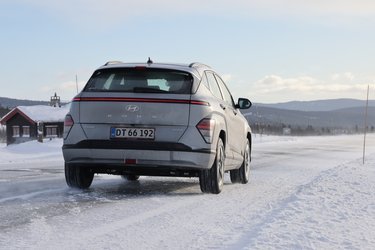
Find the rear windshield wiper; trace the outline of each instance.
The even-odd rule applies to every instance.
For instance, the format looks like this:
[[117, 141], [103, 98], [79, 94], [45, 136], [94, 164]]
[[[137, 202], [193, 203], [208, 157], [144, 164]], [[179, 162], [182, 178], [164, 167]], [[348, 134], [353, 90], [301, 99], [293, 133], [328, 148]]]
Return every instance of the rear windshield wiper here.
[[136, 87], [133, 89], [134, 93], [168, 93], [168, 91], [159, 89], [158, 88], [142, 87]]

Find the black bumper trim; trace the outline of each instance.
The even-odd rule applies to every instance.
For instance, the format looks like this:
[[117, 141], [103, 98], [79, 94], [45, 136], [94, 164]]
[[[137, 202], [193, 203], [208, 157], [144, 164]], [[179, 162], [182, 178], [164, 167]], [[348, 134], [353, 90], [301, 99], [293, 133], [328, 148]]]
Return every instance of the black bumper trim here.
[[76, 144], [63, 144], [63, 150], [66, 149], [114, 149], [143, 150], [166, 151], [192, 152], [199, 153], [212, 153], [211, 149], [198, 149], [194, 150], [190, 147], [184, 144], [178, 143], [166, 142], [162, 142], [134, 140], [83, 140]]

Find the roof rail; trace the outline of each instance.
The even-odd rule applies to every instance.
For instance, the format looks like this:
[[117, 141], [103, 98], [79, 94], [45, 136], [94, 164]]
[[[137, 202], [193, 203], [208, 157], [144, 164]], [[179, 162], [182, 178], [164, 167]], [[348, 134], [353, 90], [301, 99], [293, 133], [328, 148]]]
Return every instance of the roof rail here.
[[124, 63], [120, 61], [110, 61], [106, 62], [103, 66], [107, 66], [110, 65]]
[[208, 65], [202, 63], [196, 62], [192, 62], [194, 63], [189, 64], [189, 67], [198, 66], [204, 66], [210, 68]]

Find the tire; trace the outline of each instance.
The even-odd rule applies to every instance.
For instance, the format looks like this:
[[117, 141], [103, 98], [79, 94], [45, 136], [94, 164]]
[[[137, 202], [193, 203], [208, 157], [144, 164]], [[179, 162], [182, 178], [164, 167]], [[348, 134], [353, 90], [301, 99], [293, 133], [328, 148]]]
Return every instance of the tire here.
[[204, 170], [200, 172], [199, 178], [200, 188], [203, 193], [211, 193], [211, 187], [210, 174], [210, 170]]
[[200, 181], [200, 187], [202, 192], [207, 193], [219, 194], [222, 190], [224, 182], [224, 173], [225, 168], [224, 164], [225, 160], [225, 150], [224, 145], [220, 137], [217, 144], [216, 155], [216, 156], [213, 164], [211, 168], [212, 169], [201, 171], [199, 179]]
[[251, 153], [250, 144], [248, 140], [246, 146], [244, 153], [244, 159], [242, 164], [239, 170], [241, 183], [244, 184], [248, 183], [250, 176], [250, 171]]
[[65, 163], [65, 176], [66, 182], [69, 187], [82, 189], [86, 189], [90, 187], [94, 177], [94, 173], [90, 171], [90, 169], [82, 167], [78, 165], [70, 164]]
[[241, 181], [240, 170], [238, 169], [233, 169], [235, 170], [231, 170], [230, 173], [230, 178], [232, 183], [241, 183]]
[[231, 170], [230, 172], [231, 182], [234, 183], [240, 183], [244, 184], [248, 183], [250, 176], [250, 145], [248, 139], [245, 147], [243, 163], [239, 169]]
[[136, 181], [138, 180], [140, 176], [136, 175], [122, 175], [121, 177], [126, 180], [131, 181]]

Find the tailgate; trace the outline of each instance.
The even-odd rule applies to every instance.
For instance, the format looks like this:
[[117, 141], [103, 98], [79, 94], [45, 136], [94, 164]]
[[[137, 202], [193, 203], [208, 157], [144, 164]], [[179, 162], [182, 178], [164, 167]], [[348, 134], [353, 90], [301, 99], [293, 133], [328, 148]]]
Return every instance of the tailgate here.
[[152, 95], [152, 97], [144, 95], [113, 96], [107, 93], [102, 93], [93, 97], [93, 93], [88, 96], [83, 94], [79, 99], [80, 119], [81, 125], [89, 139], [98, 139], [105, 140], [110, 138], [114, 128], [149, 128], [155, 130], [155, 135], [153, 139], [157, 141], [172, 141], [177, 142], [187, 128], [189, 121], [189, 95]]

